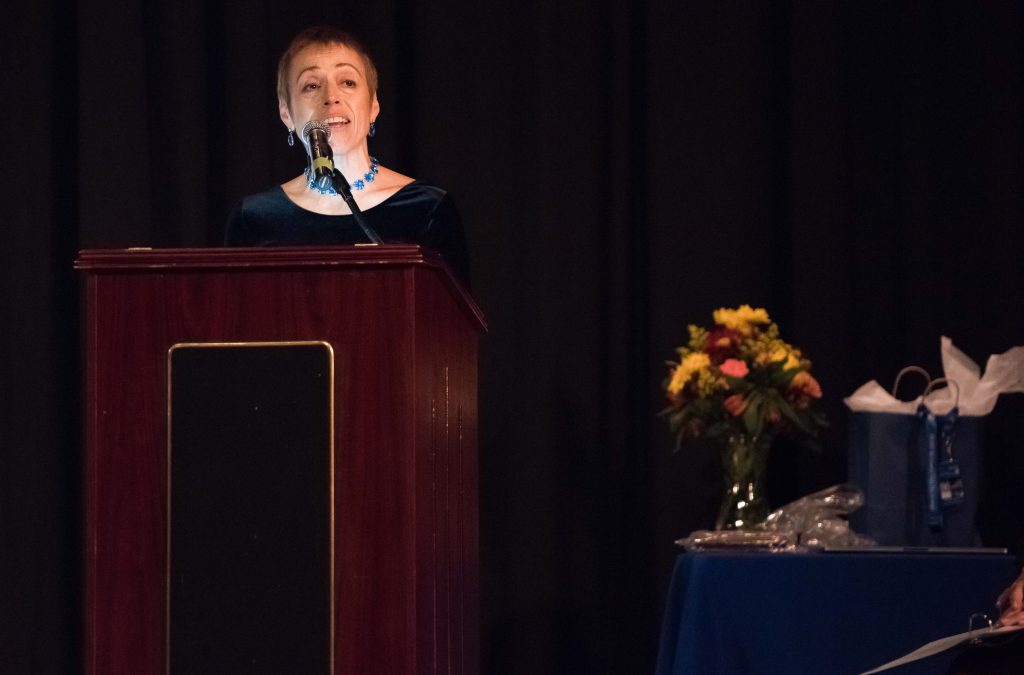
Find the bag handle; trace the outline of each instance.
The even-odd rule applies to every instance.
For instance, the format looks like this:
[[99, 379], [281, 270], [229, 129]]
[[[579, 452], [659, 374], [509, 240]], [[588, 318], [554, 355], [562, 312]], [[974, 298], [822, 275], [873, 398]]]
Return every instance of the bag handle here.
[[959, 400], [960, 388], [958, 382], [955, 380], [944, 377], [934, 379], [930, 382], [922, 396], [922, 400], [935, 390], [935, 385], [944, 384], [955, 389], [954, 402], [954, 408], [959, 408]]
[[932, 385], [932, 380], [930, 375], [924, 368], [914, 365], [906, 367], [899, 371], [894, 381], [891, 393], [894, 399], [896, 397], [899, 385], [904, 375], [910, 372], [918, 373], [924, 377], [926, 382], [925, 389], [925, 393], [922, 397], [928, 393]]

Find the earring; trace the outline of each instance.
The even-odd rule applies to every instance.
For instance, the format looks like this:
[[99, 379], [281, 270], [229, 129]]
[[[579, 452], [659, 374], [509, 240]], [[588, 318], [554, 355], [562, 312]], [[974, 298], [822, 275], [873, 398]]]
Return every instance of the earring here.
[[371, 122], [369, 126], [368, 138], [369, 137], [374, 137], [376, 133], [375, 122]]
[[294, 129], [289, 129], [288, 132], [287, 144], [290, 146], [294, 146], [295, 142], [294, 133]]

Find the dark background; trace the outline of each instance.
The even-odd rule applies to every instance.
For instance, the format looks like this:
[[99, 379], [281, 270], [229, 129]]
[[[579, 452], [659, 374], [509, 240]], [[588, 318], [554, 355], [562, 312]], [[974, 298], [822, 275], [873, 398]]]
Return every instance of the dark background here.
[[[689, 322], [705, 323], [718, 305], [761, 304], [814, 362], [833, 424], [817, 457], [778, 451], [772, 465], [775, 503], [844, 478], [844, 396], [872, 377], [887, 383], [908, 362], [938, 370], [939, 335], [948, 335], [976, 361], [1024, 342], [1022, 301], [1024, 6], [1015, 2], [613, 2], [573, 3], [380, 0], [321, 4], [98, 0], [76, 3], [44, 0], [2, 11], [3, 217], [0, 221], [0, 388], [0, 672], [74, 673], [80, 659], [80, 378], [78, 281], [71, 264], [79, 247], [204, 245], [219, 242], [226, 213], [238, 198], [297, 175], [302, 163], [276, 116], [275, 61], [296, 30], [324, 18], [357, 30], [372, 45], [381, 73], [379, 133], [370, 148], [383, 164], [450, 189], [467, 221], [475, 294], [490, 319], [480, 366], [484, 673], [649, 673], [676, 538], [711, 523], [720, 485], [714, 456], [705, 448], [676, 455], [658, 412], [661, 381]], [[1024, 446], [1017, 432], [1020, 395], [1005, 398], [988, 424], [989, 484], [982, 516], [987, 543], [1014, 546], [1019, 538]]]

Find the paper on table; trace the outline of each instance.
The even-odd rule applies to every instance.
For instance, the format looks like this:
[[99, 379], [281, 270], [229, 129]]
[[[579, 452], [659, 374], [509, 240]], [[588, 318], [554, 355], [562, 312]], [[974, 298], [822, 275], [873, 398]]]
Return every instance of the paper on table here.
[[929, 643], [893, 661], [861, 674], [862, 675], [871, 675], [929, 657], [965, 644], [974, 639], [987, 640], [994, 637], [1017, 631], [1024, 630], [1024, 626], [1007, 626], [990, 629], [979, 630], [955, 635], [939, 639]]
[[[959, 388], [958, 406], [960, 415], [975, 416], [984, 416], [992, 411], [1000, 394], [1024, 392], [1024, 346], [1017, 346], [1001, 354], [989, 356], [983, 377], [978, 365], [953, 345], [951, 338], [942, 336], [940, 344], [944, 375], [947, 379], [956, 382], [956, 387], [941, 388], [928, 396], [926, 401], [930, 409], [938, 414], [943, 414], [953, 406]], [[850, 410], [857, 412], [884, 412], [902, 414], [915, 414], [922, 397], [909, 401], [902, 401], [894, 397], [876, 381], [872, 380], [859, 388], [844, 401]]]

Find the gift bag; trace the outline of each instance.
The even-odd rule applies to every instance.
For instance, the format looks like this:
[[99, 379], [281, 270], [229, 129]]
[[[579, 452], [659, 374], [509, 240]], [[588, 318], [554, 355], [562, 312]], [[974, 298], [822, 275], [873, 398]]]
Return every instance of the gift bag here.
[[[862, 386], [844, 401], [851, 411], [848, 456], [849, 481], [860, 486], [865, 494], [865, 506], [851, 516], [851, 526], [885, 545], [969, 546], [978, 544], [975, 521], [982, 475], [982, 420], [994, 409], [999, 395], [1024, 392], [1024, 346], [1015, 347], [1002, 354], [989, 356], [983, 376], [977, 364], [956, 348], [948, 337], [941, 337], [940, 345], [945, 388], [934, 389], [930, 376], [917, 366], [900, 371], [891, 394], [873, 380]], [[919, 396], [905, 401], [896, 397], [900, 377], [910, 371], [924, 376]]]
[[[923, 370], [914, 368], [927, 377], [926, 392], [909, 403], [915, 407], [909, 412], [852, 412], [850, 418], [848, 460], [849, 481], [861, 487], [865, 495], [864, 506], [851, 516], [851, 524], [857, 532], [870, 536], [882, 545], [931, 546], [980, 546], [975, 523], [981, 479], [981, 418], [960, 415], [956, 404], [941, 412], [939, 404], [925, 402], [934, 384]], [[894, 393], [905, 368], [897, 377]]]

